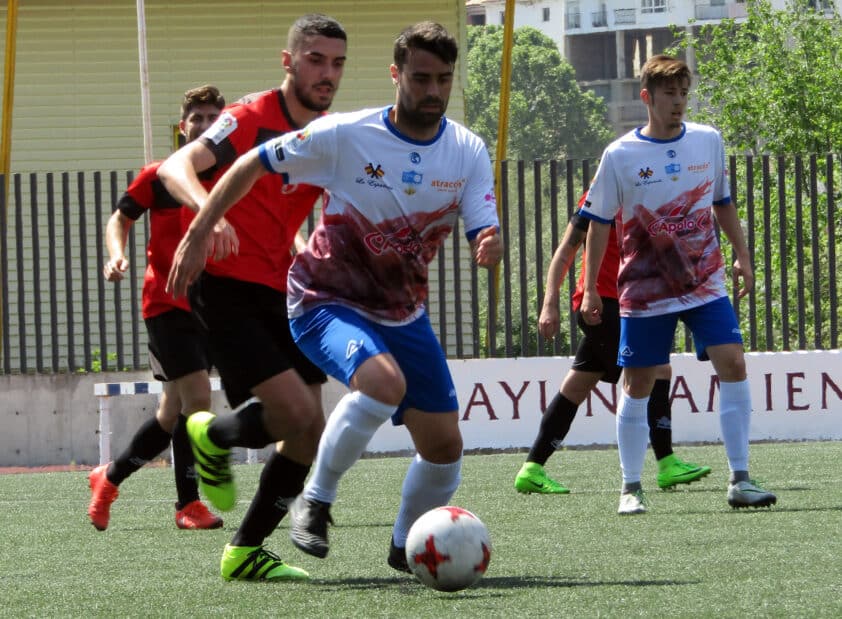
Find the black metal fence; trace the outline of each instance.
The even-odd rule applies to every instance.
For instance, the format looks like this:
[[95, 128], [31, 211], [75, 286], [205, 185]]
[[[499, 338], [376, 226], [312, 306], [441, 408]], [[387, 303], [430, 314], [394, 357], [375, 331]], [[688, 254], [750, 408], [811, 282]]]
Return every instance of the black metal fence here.
[[[0, 176], [0, 268], [2, 272], [2, 373], [46, 373], [147, 368], [146, 335], [139, 309], [149, 225], [145, 217], [133, 227], [127, 251], [133, 263], [123, 283], [105, 282], [100, 272], [105, 261], [104, 228], [113, 206], [133, 177], [133, 172], [106, 173], [14, 174], [7, 180]], [[759, 351], [839, 348], [839, 264], [842, 218], [839, 211], [840, 156], [783, 156], [729, 157], [731, 191], [740, 208], [755, 267], [756, 287], [750, 296], [735, 305], [746, 336], [746, 349]], [[506, 250], [497, 278], [471, 265], [469, 249], [459, 229], [445, 244], [431, 267], [430, 316], [448, 355], [457, 358], [568, 355], [574, 352], [579, 336], [571, 314], [556, 339], [548, 343], [537, 334], [537, 318], [543, 301], [546, 267], [581, 193], [595, 170], [595, 160], [538, 162], [502, 162], [501, 220]], [[676, 350], [690, 350], [690, 339], [680, 332], [675, 342]], [[572, 293], [578, 273], [574, 267], [563, 286]], [[312, 228], [316, 212], [305, 225], [305, 232]]]

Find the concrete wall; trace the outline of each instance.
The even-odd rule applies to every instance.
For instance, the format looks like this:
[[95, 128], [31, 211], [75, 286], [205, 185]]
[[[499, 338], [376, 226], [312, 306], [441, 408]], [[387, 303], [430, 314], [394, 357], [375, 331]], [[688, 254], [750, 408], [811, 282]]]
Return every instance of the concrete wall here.
[[[98, 398], [93, 395], [95, 383], [145, 381], [152, 379], [147, 371], [80, 374], [32, 375], [12, 375], [0, 376], [0, 391], [3, 395], [0, 404], [0, 466], [38, 466], [71, 464], [88, 465], [97, 464], [99, 460], [99, 428]], [[110, 397], [111, 454], [116, 456], [126, 447], [137, 429], [145, 420], [154, 415], [157, 407], [157, 395], [148, 395]], [[323, 391], [325, 411], [331, 411], [344, 392], [344, 386], [332, 380]], [[216, 391], [213, 395], [213, 411], [219, 413], [231, 412], [223, 394]], [[246, 452], [236, 451], [235, 458], [244, 460]]]

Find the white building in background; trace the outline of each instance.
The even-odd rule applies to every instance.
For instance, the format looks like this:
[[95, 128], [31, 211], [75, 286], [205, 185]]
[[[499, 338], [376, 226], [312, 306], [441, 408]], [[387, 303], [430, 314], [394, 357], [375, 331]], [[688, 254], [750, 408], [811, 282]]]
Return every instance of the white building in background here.
[[[747, 15], [745, 0], [515, 0], [514, 27], [531, 26], [540, 30], [555, 41], [564, 58], [574, 67], [580, 85], [601, 95], [608, 105], [609, 119], [618, 135], [646, 121], [646, 111], [639, 99], [639, 70], [646, 59], [665, 50], [674, 42], [674, 28], [686, 29], [719, 22], [726, 18], [742, 19]], [[466, 0], [467, 25], [503, 25], [505, 13], [505, 0]], [[828, 10], [833, 4], [833, 0], [812, 0], [816, 10]], [[787, 0], [771, 0], [772, 7], [782, 9], [786, 8]], [[696, 69], [691, 52], [685, 59], [691, 68]]]

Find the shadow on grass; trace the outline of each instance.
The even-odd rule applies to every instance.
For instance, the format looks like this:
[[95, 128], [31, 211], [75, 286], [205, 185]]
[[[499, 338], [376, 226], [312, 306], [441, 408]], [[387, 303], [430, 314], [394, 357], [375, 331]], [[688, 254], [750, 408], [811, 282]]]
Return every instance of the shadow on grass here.
[[[502, 590], [525, 589], [553, 587], [564, 588], [614, 586], [648, 587], [699, 585], [700, 580], [677, 580], [673, 579], [657, 580], [587, 580], [561, 577], [535, 576], [501, 576], [499, 577], [485, 577], [467, 591], [458, 592], [461, 597], [472, 594], [480, 595], [483, 590]], [[327, 590], [357, 590], [380, 589], [391, 586], [403, 588], [411, 588], [424, 587], [421, 583], [408, 577], [390, 577], [388, 578], [357, 578], [317, 579], [310, 582]], [[442, 595], [453, 595], [444, 591]]]

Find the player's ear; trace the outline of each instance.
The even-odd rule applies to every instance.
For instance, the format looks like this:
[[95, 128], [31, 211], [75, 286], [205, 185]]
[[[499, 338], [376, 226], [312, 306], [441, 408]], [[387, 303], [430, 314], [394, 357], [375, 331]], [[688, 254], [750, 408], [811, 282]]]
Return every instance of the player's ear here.
[[646, 105], [650, 105], [652, 99], [649, 90], [644, 88], [640, 92], [640, 97], [642, 102]]
[[287, 50], [283, 50], [281, 53], [282, 66], [287, 73], [291, 71], [290, 70], [292, 65], [292, 54]]
[[399, 71], [397, 65], [391, 63], [390, 68], [390, 74], [393, 82], [396, 86], [399, 80]]

